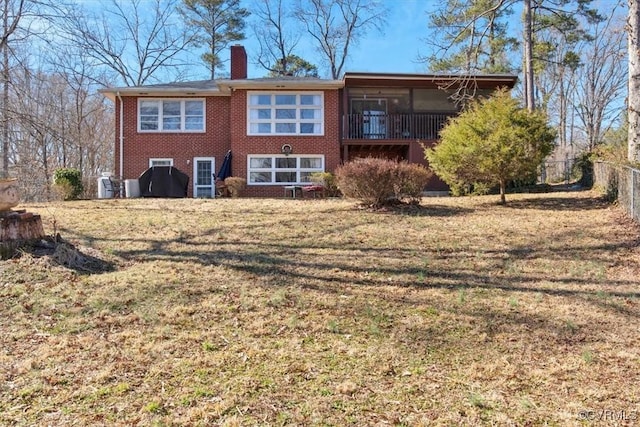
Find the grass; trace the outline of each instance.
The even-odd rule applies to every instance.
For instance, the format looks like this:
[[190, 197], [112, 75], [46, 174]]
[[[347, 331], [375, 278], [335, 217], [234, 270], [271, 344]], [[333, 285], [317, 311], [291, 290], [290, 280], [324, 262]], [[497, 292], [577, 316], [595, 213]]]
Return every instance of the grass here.
[[640, 350], [638, 338], [640, 255], [640, 230], [591, 192], [513, 195], [505, 208], [486, 197], [424, 199], [420, 210], [368, 212], [347, 200], [270, 200], [248, 199], [190, 200], [106, 200], [26, 205], [22, 207], [42, 215], [47, 232], [57, 231], [93, 259], [92, 269], [71, 269], [29, 253], [0, 265], [0, 425], [309, 425], [313, 426], [378, 425], [582, 425], [581, 411], [614, 411], [637, 414]]

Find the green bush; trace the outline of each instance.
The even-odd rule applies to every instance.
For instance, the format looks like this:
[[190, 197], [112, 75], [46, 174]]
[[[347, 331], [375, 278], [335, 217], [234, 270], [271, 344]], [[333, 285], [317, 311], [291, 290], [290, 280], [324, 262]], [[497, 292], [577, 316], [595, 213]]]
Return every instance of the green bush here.
[[82, 180], [82, 175], [80, 170], [73, 168], [60, 168], [54, 171], [54, 187], [61, 195], [64, 200], [77, 200], [84, 191]]
[[317, 183], [324, 186], [325, 190], [325, 194], [330, 197], [336, 197], [340, 195], [340, 191], [337, 185], [336, 178], [332, 173], [328, 172], [315, 172], [310, 175], [310, 181], [313, 183]]
[[345, 197], [358, 199], [365, 205], [373, 207], [380, 207], [384, 205], [405, 201], [412, 203], [418, 202], [426, 185], [431, 177], [431, 173], [421, 165], [376, 158], [361, 158], [347, 163], [337, 168], [335, 172], [337, 186]]
[[456, 192], [472, 185], [476, 187], [480, 184], [499, 187], [500, 192], [500, 203], [506, 204], [505, 192], [508, 182], [519, 181], [523, 183], [530, 181], [547, 155], [553, 150], [556, 131], [549, 126], [546, 116], [539, 112], [531, 112], [521, 107], [518, 101], [504, 90], [495, 93], [492, 97], [474, 102], [458, 116], [450, 120], [440, 132], [440, 142], [432, 148], [425, 148], [425, 154], [432, 170]]

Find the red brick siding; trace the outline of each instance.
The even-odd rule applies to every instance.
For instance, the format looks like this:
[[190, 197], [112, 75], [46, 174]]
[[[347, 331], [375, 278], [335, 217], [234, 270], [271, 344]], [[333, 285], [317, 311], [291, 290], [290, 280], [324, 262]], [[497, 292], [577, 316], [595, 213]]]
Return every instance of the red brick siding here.
[[[325, 154], [325, 170], [332, 172], [340, 164], [339, 115], [338, 90], [329, 90], [324, 92], [324, 136], [247, 136], [247, 92], [243, 90], [235, 90], [230, 97], [206, 97], [206, 133], [141, 133], [137, 132], [138, 101], [139, 97], [123, 97], [124, 107], [124, 156], [123, 179], [136, 178], [148, 168], [150, 158], [173, 158], [176, 167], [190, 176], [189, 197], [192, 197], [193, 177], [193, 157], [216, 157], [216, 171], [220, 166], [225, 153], [231, 148], [233, 154], [232, 171], [234, 176], [247, 178], [247, 154], [279, 154], [283, 144], [291, 144], [294, 154]], [[244, 195], [248, 196], [279, 197], [283, 195], [282, 185], [266, 186], [253, 186], [249, 185]], [[119, 166], [119, 100], [116, 100], [116, 148], [115, 153], [116, 175], [120, 175]]]
[[231, 46], [230, 53], [231, 70], [230, 75], [231, 79], [246, 79], [248, 75], [247, 59], [247, 55], [246, 51], [244, 47], [240, 45]]
[[[229, 113], [230, 97], [206, 97], [205, 111], [206, 115], [205, 133], [171, 133], [167, 132], [147, 133], [141, 133], [137, 132], [138, 101], [139, 97], [123, 97], [124, 109], [124, 156], [123, 179], [135, 179], [148, 168], [150, 158], [173, 158], [175, 167], [189, 175], [190, 179], [188, 195], [192, 197], [193, 179], [193, 157], [215, 157], [216, 161], [215, 167], [219, 168], [224, 156], [231, 146], [229, 119]], [[119, 165], [120, 102], [116, 98], [116, 146], [115, 155], [116, 175], [120, 176]]]
[[[233, 93], [231, 101], [231, 134], [233, 158], [232, 167], [233, 175], [247, 179], [247, 154], [280, 154], [282, 145], [287, 143], [292, 146], [293, 154], [325, 154], [325, 170], [331, 172], [340, 164], [340, 151], [339, 128], [340, 119], [339, 112], [338, 90], [329, 90], [324, 92], [324, 136], [247, 136], [247, 91], [238, 90]], [[248, 185], [244, 195], [251, 196], [281, 197], [283, 193], [283, 185], [265, 186], [255, 186]]]
[[[417, 163], [429, 168], [429, 164], [425, 157], [424, 148], [431, 148], [439, 142], [438, 140], [427, 140], [423, 142], [424, 146], [418, 142], [412, 142], [409, 149], [408, 162]], [[450, 187], [434, 173], [426, 188], [427, 191], [448, 191]]]

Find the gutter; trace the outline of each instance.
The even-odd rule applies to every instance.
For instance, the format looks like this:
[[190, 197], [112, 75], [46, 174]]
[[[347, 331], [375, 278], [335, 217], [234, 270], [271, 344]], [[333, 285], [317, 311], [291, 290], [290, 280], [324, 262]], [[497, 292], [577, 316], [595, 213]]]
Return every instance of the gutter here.
[[[120, 91], [116, 91], [116, 95], [119, 100], [120, 105], [119, 118], [119, 176], [120, 184], [122, 187], [123, 179], [123, 143], [124, 139], [123, 130], [124, 129], [123, 124], [123, 100], [120, 94]], [[123, 192], [120, 193], [123, 194]]]

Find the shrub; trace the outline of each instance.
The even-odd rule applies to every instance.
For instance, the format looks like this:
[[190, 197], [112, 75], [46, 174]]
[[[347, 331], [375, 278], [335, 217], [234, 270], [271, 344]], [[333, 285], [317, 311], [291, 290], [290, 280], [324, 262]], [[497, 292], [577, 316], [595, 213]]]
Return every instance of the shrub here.
[[396, 177], [396, 181], [394, 184], [394, 197], [399, 200], [407, 199], [411, 203], [419, 203], [421, 197], [425, 187], [431, 178], [432, 177], [432, 173], [424, 167], [420, 165], [406, 162], [397, 163]]
[[78, 199], [84, 190], [81, 171], [74, 168], [60, 168], [54, 171], [54, 190], [59, 193], [64, 200], [74, 200]]
[[414, 204], [421, 197], [424, 187], [428, 182], [431, 176], [430, 172], [422, 166], [405, 162], [397, 162], [389, 159], [369, 158], [361, 158], [345, 164], [337, 168], [335, 173], [337, 185], [345, 197], [359, 199], [365, 206], [378, 207], [407, 199]]
[[336, 178], [332, 173], [328, 172], [315, 172], [310, 175], [310, 180], [314, 183], [318, 183], [324, 186], [326, 195], [330, 197], [335, 197], [340, 195], [340, 191], [337, 185]]
[[592, 188], [594, 183], [593, 158], [596, 156], [587, 152], [580, 155], [576, 157], [575, 161], [572, 168], [572, 174], [579, 177], [578, 183], [584, 188]]
[[246, 179], [238, 177], [227, 177], [224, 182], [231, 197], [235, 198], [239, 196], [242, 191], [246, 188]]
[[483, 183], [490, 186], [497, 185], [500, 190], [500, 203], [506, 204], [505, 194], [507, 183], [517, 180], [526, 180], [535, 175], [544, 158], [553, 150], [556, 131], [548, 125], [547, 117], [539, 112], [530, 112], [522, 108], [517, 101], [503, 89], [490, 98], [477, 101], [455, 118], [451, 119], [440, 132], [440, 142], [432, 148], [424, 149], [431, 168], [453, 189], [457, 191], [468, 185]]

